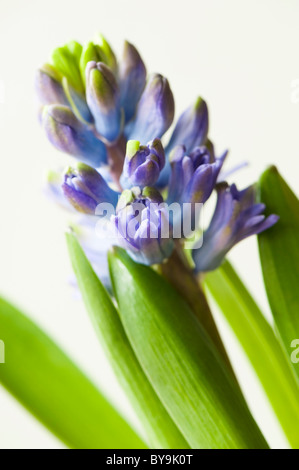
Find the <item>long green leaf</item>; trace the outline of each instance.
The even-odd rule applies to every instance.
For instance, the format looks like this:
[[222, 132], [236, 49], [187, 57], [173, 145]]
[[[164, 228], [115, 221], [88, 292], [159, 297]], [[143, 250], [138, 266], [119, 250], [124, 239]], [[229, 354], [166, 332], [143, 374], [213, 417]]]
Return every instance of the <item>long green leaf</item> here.
[[30, 411], [59, 438], [70, 447], [75, 448], [143, 448], [144, 444], [129, 426], [78, 368], [48, 336], [30, 320], [11, 305], [4, 300], [0, 298], [0, 337], [5, 345], [5, 363], [0, 365], [0, 382]]
[[115, 371], [117, 376], [132, 402], [136, 412], [144, 426], [148, 437], [149, 445], [154, 448], [189, 448], [187, 443], [167, 412], [150, 384], [141, 367], [129, 342], [118, 314], [107, 292], [97, 277], [86, 257], [76, 238], [72, 233], [67, 233], [67, 239], [68, 247], [73, 267], [84, 302], [98, 336]]
[[143, 368], [164, 405], [193, 448], [264, 448], [268, 446], [251, 416], [235, 382], [228, 371], [217, 351], [205, 333], [197, 319], [179, 294], [160, 276], [150, 268], [136, 263], [121, 249], [116, 249], [109, 256], [110, 267], [114, 290], [118, 301], [122, 321], [130, 341]]
[[[275, 167], [271, 167], [262, 174], [259, 184], [261, 202], [265, 203], [268, 214], [273, 213], [278, 214], [280, 218], [277, 224], [269, 230], [259, 235], [259, 250], [266, 290], [275, 322], [291, 362], [292, 342], [299, 338], [299, 290], [298, 286], [299, 280], [299, 201]], [[293, 364], [296, 372], [299, 377], [299, 364]]]
[[226, 261], [219, 269], [206, 275], [205, 282], [206, 286], [217, 303], [241, 344], [258, 376], [291, 445], [295, 448], [299, 448], [299, 434], [298, 430], [299, 420], [299, 391], [296, 379], [284, 353], [272, 329], [232, 266]]

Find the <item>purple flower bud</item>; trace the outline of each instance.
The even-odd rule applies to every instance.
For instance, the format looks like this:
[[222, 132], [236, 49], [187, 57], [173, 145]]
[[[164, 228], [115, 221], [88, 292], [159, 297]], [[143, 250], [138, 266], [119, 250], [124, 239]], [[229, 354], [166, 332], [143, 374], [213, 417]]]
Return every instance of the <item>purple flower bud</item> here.
[[216, 184], [218, 176], [226, 156], [227, 152], [213, 162], [209, 150], [204, 146], [195, 148], [189, 155], [186, 155], [186, 151], [184, 146], [181, 145], [174, 148], [170, 156], [171, 170], [171, 176], [169, 182], [168, 203], [179, 202], [180, 204], [187, 203], [205, 203], [210, 196]]
[[65, 174], [62, 186], [63, 192], [67, 199], [77, 211], [94, 215], [97, 205], [103, 202], [113, 204], [115, 208], [117, 203], [119, 194], [111, 189], [107, 184], [103, 177], [93, 168], [83, 163], [78, 163], [76, 168], [69, 168]]
[[97, 168], [102, 164], [107, 162], [107, 155], [106, 148], [103, 142], [96, 137], [93, 132], [80, 122], [69, 108], [65, 106], [55, 105], [44, 106], [42, 118], [42, 123], [47, 136], [50, 141], [57, 149], [67, 153]]
[[139, 141], [128, 141], [126, 155], [123, 168], [123, 172], [120, 181], [123, 188], [130, 188], [134, 186], [138, 186], [142, 188], [146, 186], [154, 186], [165, 163], [165, 153], [160, 139], [154, 139], [153, 141], [147, 144], [147, 146], [140, 146]]
[[84, 94], [80, 93], [71, 86], [68, 79], [64, 77], [51, 65], [45, 64], [42, 68], [37, 71], [36, 76], [36, 83], [35, 81], [37, 95], [42, 105], [55, 104], [59, 104], [67, 106], [71, 108], [78, 119], [88, 124], [93, 122], [93, 119], [87, 105]]
[[58, 103], [56, 104], [69, 105], [68, 101], [61, 84], [61, 78], [55, 69], [50, 64], [46, 64], [36, 72], [35, 84], [37, 95], [39, 100], [42, 105], [53, 104]]
[[130, 120], [135, 114], [137, 104], [145, 86], [146, 80], [146, 68], [137, 50], [133, 45], [126, 41], [125, 41], [122, 61], [120, 62], [119, 69], [120, 95], [120, 106], [124, 109], [126, 122]]
[[144, 141], [149, 141], [155, 138], [161, 138], [170, 126], [173, 120], [174, 114], [174, 99], [167, 79], [158, 74], [154, 74], [150, 79], [139, 101], [135, 117], [127, 126], [125, 132], [128, 139]]
[[256, 204], [255, 186], [251, 186], [242, 191], [238, 191], [235, 185], [229, 186], [225, 183], [220, 183], [217, 189], [218, 194], [216, 207], [208, 229], [204, 232], [203, 243], [202, 247], [193, 251], [193, 257], [196, 267], [196, 271], [208, 271], [216, 269], [221, 264], [229, 250], [240, 241], [252, 235], [257, 234], [269, 228], [278, 221], [278, 216], [272, 214], [266, 218], [262, 213], [265, 209], [265, 204]]
[[[174, 212], [172, 222], [175, 229], [180, 228], [184, 237], [189, 236], [191, 232], [197, 228], [199, 222], [200, 208], [199, 204], [204, 204], [210, 196], [216, 184], [226, 153], [220, 158], [215, 160], [215, 162], [211, 162], [211, 156], [209, 150], [205, 147], [197, 147], [187, 156], [185, 152], [185, 147], [181, 145], [174, 148], [170, 156], [171, 172], [167, 202], [168, 204], [179, 203], [182, 211]], [[188, 223], [186, 223], [186, 217], [188, 217]]]
[[184, 111], [179, 118], [166, 149], [167, 156], [173, 148], [178, 145], [184, 145], [186, 149], [186, 153], [189, 154], [195, 147], [203, 145], [206, 140], [208, 132], [208, 109], [206, 103], [202, 98], [198, 98], [196, 102]]
[[114, 75], [111, 69], [103, 63], [91, 61], [86, 65], [86, 96], [87, 102], [94, 119], [97, 132], [106, 139], [111, 142], [116, 140], [120, 135], [122, 124], [122, 114], [119, 105], [119, 89]]
[[138, 188], [128, 189], [123, 192], [118, 202], [116, 216], [111, 217], [114, 225], [119, 245], [126, 249], [134, 260], [142, 264], [149, 265], [161, 263], [164, 259], [168, 258], [172, 252], [174, 245], [172, 237], [172, 228], [169, 222], [168, 211], [163, 203], [163, 199], [159, 192], [153, 188], [147, 187], [142, 191]]
[[207, 138], [208, 130], [208, 110], [205, 101], [200, 98], [198, 98], [194, 105], [192, 105], [186, 110], [183, 113], [179, 118], [168, 144], [165, 149], [166, 159], [166, 164], [160, 175], [157, 185], [160, 188], [167, 186], [171, 171], [169, 160], [171, 152], [177, 145], [182, 145], [185, 147], [185, 151], [188, 156], [195, 147], [205, 144], [209, 151], [210, 155], [210, 164], [215, 160], [213, 145]]

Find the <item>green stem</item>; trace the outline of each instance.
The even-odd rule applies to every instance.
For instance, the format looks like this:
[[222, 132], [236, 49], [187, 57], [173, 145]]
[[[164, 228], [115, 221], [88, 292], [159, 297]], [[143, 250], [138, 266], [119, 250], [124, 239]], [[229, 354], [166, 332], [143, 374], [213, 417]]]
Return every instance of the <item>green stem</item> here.
[[125, 152], [126, 148], [126, 144], [122, 135], [119, 140], [111, 146], [107, 146], [109, 170], [113, 180], [117, 187], [120, 191], [122, 189], [119, 182], [119, 179], [122, 172]]

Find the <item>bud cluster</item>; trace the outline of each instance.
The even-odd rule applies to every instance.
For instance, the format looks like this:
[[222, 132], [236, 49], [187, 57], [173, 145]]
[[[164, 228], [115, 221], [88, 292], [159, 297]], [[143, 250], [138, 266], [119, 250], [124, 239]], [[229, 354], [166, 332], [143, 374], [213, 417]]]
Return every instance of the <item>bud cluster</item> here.
[[[41, 124], [50, 142], [58, 149], [74, 157], [81, 162], [65, 171], [62, 186], [62, 194], [74, 209], [89, 216], [98, 217], [96, 209], [99, 204], [107, 203], [115, 209], [109, 215], [115, 237], [136, 261], [148, 265], [162, 263], [173, 251], [175, 234], [185, 223], [183, 210], [169, 212], [167, 207], [175, 203], [180, 208], [187, 204], [190, 209], [187, 224], [190, 229], [181, 231], [183, 237], [189, 237], [189, 232], [199, 231], [197, 208], [206, 203], [215, 188], [217, 193], [217, 202], [210, 225], [204, 233], [202, 246], [193, 250], [193, 257], [197, 271], [207, 271], [219, 266], [230, 249], [242, 239], [267, 229], [277, 221], [277, 217], [273, 215], [266, 218], [262, 213], [266, 207], [255, 203], [255, 191], [253, 186], [239, 192], [235, 185], [230, 186], [226, 183], [219, 183], [227, 152], [218, 158], [215, 154], [213, 145], [208, 136], [210, 130], [207, 103], [200, 97], [180, 115], [164, 151], [161, 139], [172, 123], [174, 116], [174, 99], [168, 80], [160, 74], [154, 74], [148, 77], [144, 63], [137, 49], [125, 41], [122, 58], [118, 61], [110, 45], [102, 35], [93, 42], [89, 42], [84, 46], [74, 41], [54, 50], [51, 62], [37, 70], [36, 87], [40, 105]], [[53, 181], [50, 189], [57, 199], [58, 190], [53, 190]], [[90, 249], [95, 260], [98, 254]]]

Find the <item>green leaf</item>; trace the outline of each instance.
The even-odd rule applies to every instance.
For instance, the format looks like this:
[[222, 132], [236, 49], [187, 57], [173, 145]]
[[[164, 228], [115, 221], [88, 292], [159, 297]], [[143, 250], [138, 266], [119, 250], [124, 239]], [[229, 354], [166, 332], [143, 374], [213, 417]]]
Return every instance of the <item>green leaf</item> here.
[[234, 378], [237, 381], [236, 377], [225, 349], [207, 300], [201, 285], [198, 281], [196, 274], [192, 270], [186, 256], [188, 250], [180, 251], [180, 247], [176, 246], [171, 255], [165, 262], [158, 266], [157, 270], [174, 288], [185, 300], [212, 341], [228, 367]]
[[0, 382], [30, 411], [50, 430], [71, 448], [143, 448], [144, 444], [124, 420], [105, 399], [96, 388], [64, 353], [42, 330], [10, 304], [0, 298], [0, 337], [5, 345], [5, 363], [0, 365]]
[[[293, 349], [291, 345], [292, 341], [299, 338], [299, 290], [298, 286], [299, 278], [299, 201], [274, 166], [265, 171], [260, 180], [259, 185], [261, 202], [266, 205], [267, 214], [274, 213], [280, 216], [278, 223], [270, 229], [259, 235], [258, 239], [261, 262], [265, 285], [274, 320], [285, 347], [288, 356], [291, 364], [291, 356]], [[296, 372], [299, 377], [299, 363], [293, 365]]]
[[190, 448], [160, 401], [145, 375], [128, 340], [117, 311], [112, 302], [107, 292], [97, 277], [78, 242], [76, 238], [72, 233], [67, 233], [67, 239], [68, 247], [73, 267], [84, 302], [98, 336], [121, 384], [131, 400], [136, 412], [144, 426], [151, 447], [158, 448]]
[[284, 353], [272, 329], [248, 291], [231, 265], [226, 260], [220, 268], [207, 274], [205, 278], [205, 285], [217, 303], [241, 344], [258, 376], [291, 445], [295, 448], [299, 448], [299, 435], [298, 431], [299, 419], [299, 411], [298, 388], [296, 379]]
[[114, 253], [109, 254], [110, 269], [114, 289], [119, 306], [121, 318], [128, 337], [143, 368], [164, 405], [190, 444], [194, 448], [267, 448], [266, 443], [251, 415], [236, 383], [229, 373], [221, 358], [193, 313], [179, 294], [159, 275], [150, 268], [136, 263], [122, 249], [115, 249]]

